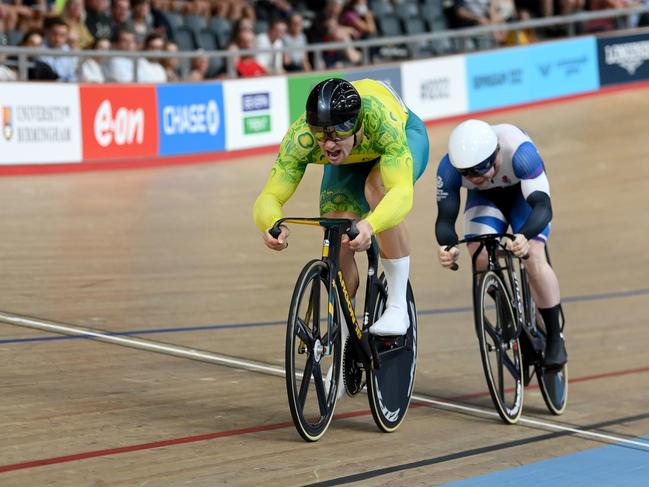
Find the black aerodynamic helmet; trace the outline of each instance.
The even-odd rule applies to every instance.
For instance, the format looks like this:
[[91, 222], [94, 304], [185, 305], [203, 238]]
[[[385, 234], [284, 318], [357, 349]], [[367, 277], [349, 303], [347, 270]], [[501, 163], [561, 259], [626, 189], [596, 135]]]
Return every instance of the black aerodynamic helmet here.
[[334, 132], [337, 137], [347, 137], [352, 135], [359, 129], [362, 122], [362, 105], [360, 95], [351, 83], [339, 78], [331, 78], [318, 83], [309, 94], [306, 104], [306, 120], [312, 131], [316, 134], [327, 132]]

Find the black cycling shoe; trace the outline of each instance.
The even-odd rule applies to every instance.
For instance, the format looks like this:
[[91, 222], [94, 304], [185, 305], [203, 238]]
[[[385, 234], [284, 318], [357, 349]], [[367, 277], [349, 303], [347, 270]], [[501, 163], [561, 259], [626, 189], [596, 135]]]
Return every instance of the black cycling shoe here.
[[545, 355], [543, 361], [543, 365], [547, 368], [553, 368], [561, 369], [567, 362], [568, 358], [563, 337], [558, 338], [560, 339], [549, 340], [547, 341]]

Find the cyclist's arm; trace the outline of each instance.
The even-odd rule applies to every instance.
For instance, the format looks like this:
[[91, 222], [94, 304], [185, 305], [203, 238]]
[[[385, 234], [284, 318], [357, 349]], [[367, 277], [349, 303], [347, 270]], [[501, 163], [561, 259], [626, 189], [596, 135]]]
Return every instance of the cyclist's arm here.
[[521, 180], [521, 190], [526, 201], [530, 204], [532, 211], [525, 223], [518, 233], [522, 234], [529, 240], [540, 234], [552, 219], [552, 210], [549, 185], [543, 162], [535, 146], [530, 142], [523, 142], [516, 151], [513, 158], [513, 168], [515, 173]]
[[253, 209], [253, 218], [258, 228], [265, 233], [278, 219], [282, 218], [282, 207], [292, 195], [297, 187], [305, 171], [297, 172], [292, 176], [297, 176], [297, 179], [288, 178], [286, 169], [282, 167], [280, 161], [277, 161], [265, 186], [255, 202]]
[[279, 153], [270, 175], [264, 187], [253, 206], [253, 218], [258, 228], [263, 232], [267, 231], [275, 222], [282, 217], [282, 207], [293, 194], [302, 179], [312, 151], [316, 143], [310, 135], [305, 136], [303, 128], [297, 127], [299, 120], [289, 129], [281, 144]]
[[437, 201], [438, 213], [435, 226], [436, 239], [440, 245], [452, 245], [458, 242], [458, 238], [455, 228], [455, 224], [460, 208], [460, 199], [461, 177], [457, 171], [452, 167], [447, 155], [440, 162], [437, 173]]

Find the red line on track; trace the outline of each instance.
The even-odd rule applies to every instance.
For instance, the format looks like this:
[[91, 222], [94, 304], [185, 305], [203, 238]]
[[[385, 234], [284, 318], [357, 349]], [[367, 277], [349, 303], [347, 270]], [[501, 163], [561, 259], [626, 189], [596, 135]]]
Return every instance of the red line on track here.
[[[271, 153], [277, 151], [279, 144], [239, 150], [214, 152], [176, 156], [134, 159], [125, 159], [75, 163], [38, 164], [22, 165], [0, 166], [0, 175], [31, 175], [72, 172], [129, 169], [137, 169], [154, 167], [204, 163], [227, 162], [238, 158]], [[649, 81], [640, 81], [630, 83], [603, 87], [599, 90], [544, 100], [526, 103], [432, 120], [425, 122], [428, 126], [446, 123], [453, 121], [547, 105], [555, 104], [577, 99], [602, 95], [622, 91], [645, 89], [649, 87]]]
[[[292, 422], [283, 422], [224, 431], [158, 441], [121, 447], [92, 451], [13, 464], [0, 466], [0, 473], [20, 470], [43, 466], [70, 462], [125, 453], [198, 442], [253, 433], [264, 432], [292, 427]], [[627, 375], [649, 372], [649, 366], [612, 372], [596, 374], [569, 379], [571, 384]], [[335, 415], [335, 419], [344, 419], [370, 415], [370, 410], [359, 410]], [[444, 400], [460, 400], [484, 396], [488, 396], [489, 392], [480, 392], [450, 398]], [[414, 408], [431, 406], [427, 403], [415, 402], [409, 407]], [[527, 388], [534, 388], [539, 386], [530, 386]]]

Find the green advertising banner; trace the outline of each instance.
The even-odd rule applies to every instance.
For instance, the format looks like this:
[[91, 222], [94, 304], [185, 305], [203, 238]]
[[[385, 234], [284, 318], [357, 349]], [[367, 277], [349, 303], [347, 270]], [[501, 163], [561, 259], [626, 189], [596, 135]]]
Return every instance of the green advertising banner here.
[[325, 79], [333, 77], [344, 77], [343, 73], [339, 72], [326, 72], [324, 73], [318, 73], [295, 76], [288, 77], [289, 103], [290, 110], [289, 115], [289, 123], [291, 123], [300, 115], [304, 112], [307, 97], [311, 89], [319, 82]]

